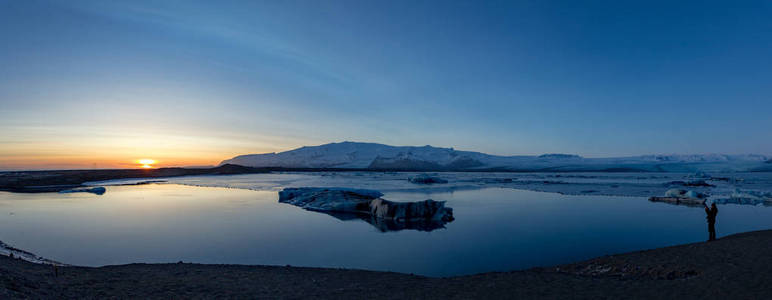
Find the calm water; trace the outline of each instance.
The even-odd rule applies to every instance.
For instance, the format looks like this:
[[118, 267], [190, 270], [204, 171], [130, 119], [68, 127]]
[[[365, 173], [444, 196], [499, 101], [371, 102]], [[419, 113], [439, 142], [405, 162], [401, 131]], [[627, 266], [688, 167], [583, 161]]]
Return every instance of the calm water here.
[[[162, 184], [134, 186], [108, 186], [105, 195], [79, 194], [24, 194], [0, 193], [0, 240], [48, 258], [71, 264], [95, 266], [136, 262], [178, 262], [257, 264], [355, 268], [402, 272], [438, 276], [518, 269], [570, 262], [602, 255], [706, 240], [709, 235], [703, 209], [648, 202], [640, 197], [574, 196], [499, 188], [488, 188], [447, 192], [386, 192], [384, 198], [395, 201], [446, 200], [454, 210], [455, 220], [444, 228], [428, 232], [409, 230], [383, 232], [359, 219], [344, 221], [325, 214], [307, 211], [279, 202], [277, 192]], [[732, 205], [720, 205], [716, 228], [719, 237], [738, 232], [772, 228], [772, 207]]]

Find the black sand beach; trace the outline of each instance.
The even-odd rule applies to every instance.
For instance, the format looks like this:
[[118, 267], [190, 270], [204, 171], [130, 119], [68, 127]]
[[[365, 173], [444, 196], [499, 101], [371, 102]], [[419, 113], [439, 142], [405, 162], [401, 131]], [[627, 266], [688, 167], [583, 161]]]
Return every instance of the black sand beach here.
[[760, 299], [772, 297], [772, 254], [772, 229], [733, 235], [712, 241], [602, 257], [572, 264], [510, 272], [498, 272], [446, 278], [434, 278], [395, 273], [358, 270], [272, 266], [214, 265], [182, 263], [160, 264], [134, 264], [94, 268], [69, 266], [55, 269], [49, 265], [35, 264], [4, 256], [0, 257], [0, 298], [234, 298], [424, 298], [433, 299], [456, 298], [641, 298], [722, 299], [731, 298]]
[[268, 173], [269, 169], [247, 167], [228, 164], [211, 168], [178, 168], [138, 169], [79, 170], [22, 171], [16, 171], [0, 172], [0, 191], [31, 193], [46, 192], [56, 192], [73, 188], [81, 187], [84, 182], [132, 178], [152, 178], [200, 175], [228, 175], [262, 173]]

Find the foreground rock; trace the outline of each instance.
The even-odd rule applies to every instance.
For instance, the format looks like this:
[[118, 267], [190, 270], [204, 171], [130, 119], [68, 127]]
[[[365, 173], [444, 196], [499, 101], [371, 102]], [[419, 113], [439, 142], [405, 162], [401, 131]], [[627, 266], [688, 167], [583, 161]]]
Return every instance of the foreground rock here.
[[0, 241], [0, 255], [22, 260], [33, 263], [61, 266], [65, 265], [62, 263], [41, 257], [33, 253], [13, 247]]
[[305, 209], [327, 213], [342, 219], [347, 218], [340, 213], [358, 215], [383, 231], [406, 229], [431, 230], [442, 227], [446, 223], [454, 220], [452, 209], [445, 207], [445, 201], [428, 200], [416, 202], [394, 202], [380, 198], [383, 194], [373, 190], [338, 188], [287, 188], [279, 192], [279, 202], [291, 204]]
[[323, 268], [229, 265], [209, 265], [182, 263], [158, 264], [135, 264], [94, 268], [65, 266], [54, 269], [49, 265], [36, 264], [0, 255], [0, 299], [139, 298], [145, 299], [196, 298], [253, 298], [379, 299], [667, 299], [771, 299], [772, 263], [772, 231], [768, 230], [729, 236], [713, 241], [603, 257], [573, 264], [511, 272], [496, 272], [445, 278], [432, 278], [399, 273]]

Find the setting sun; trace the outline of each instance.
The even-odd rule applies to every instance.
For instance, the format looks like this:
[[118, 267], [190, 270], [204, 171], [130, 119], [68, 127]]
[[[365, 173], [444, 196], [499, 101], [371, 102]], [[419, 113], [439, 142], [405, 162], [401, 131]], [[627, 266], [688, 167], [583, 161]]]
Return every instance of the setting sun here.
[[151, 166], [157, 162], [158, 161], [151, 159], [141, 159], [137, 161], [137, 162], [143, 166], [140, 167], [145, 168], [153, 168], [153, 166]]

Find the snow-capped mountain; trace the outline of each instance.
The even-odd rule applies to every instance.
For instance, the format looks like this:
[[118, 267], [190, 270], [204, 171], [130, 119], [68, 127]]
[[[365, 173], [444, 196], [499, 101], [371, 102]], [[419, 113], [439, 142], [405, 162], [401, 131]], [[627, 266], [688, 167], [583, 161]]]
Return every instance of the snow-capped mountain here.
[[764, 168], [770, 158], [763, 155], [735, 155], [713, 154], [685, 155], [652, 155], [610, 158], [584, 158], [578, 155], [562, 154], [548, 154], [537, 156], [497, 156], [478, 152], [460, 151], [450, 148], [402, 146], [392, 146], [374, 143], [343, 142], [314, 146], [306, 146], [286, 152], [242, 155], [222, 162], [221, 164], [233, 164], [256, 167], [301, 168], [341, 168], [438, 171], [449, 170], [458, 170], [563, 171], [642, 171], [687, 172], [701, 171], [710, 172], [752, 171]]

